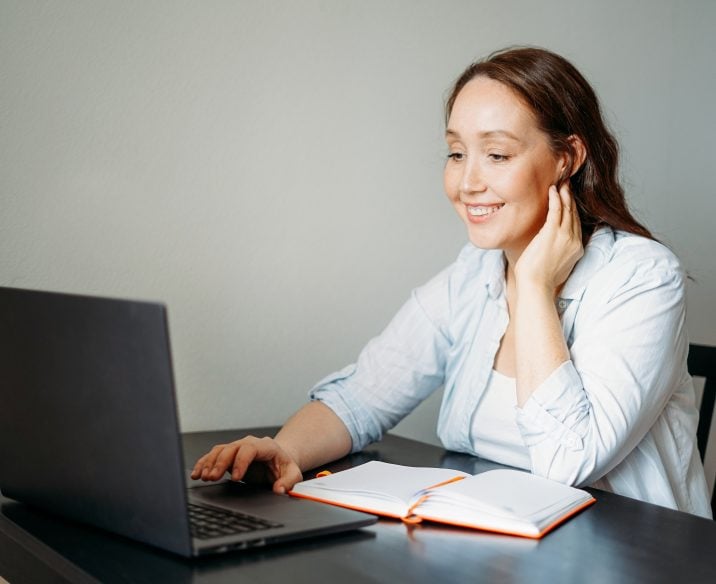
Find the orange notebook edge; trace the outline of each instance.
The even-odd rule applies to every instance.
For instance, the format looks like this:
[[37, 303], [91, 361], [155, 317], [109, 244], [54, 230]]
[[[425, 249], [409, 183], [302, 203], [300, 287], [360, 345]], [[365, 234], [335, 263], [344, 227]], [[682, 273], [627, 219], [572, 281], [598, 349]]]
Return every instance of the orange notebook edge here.
[[421, 490], [428, 490], [438, 488], [467, 478], [469, 475], [466, 476], [462, 475], [457, 475], [453, 477], [426, 488]]
[[427, 521], [484, 531], [528, 538], [531, 539], [539, 539], [584, 509], [590, 506], [596, 502], [596, 498], [592, 497], [590, 499], [577, 506], [558, 518], [542, 530], [536, 534], [530, 534], [491, 527], [486, 527], [471, 523], [445, 520], [438, 517], [424, 515], [420, 515], [421, 518]]
[[539, 537], [543, 536], [581, 511], [595, 503], [596, 503], [596, 499], [592, 496], [586, 501], [557, 519], [551, 524], [549, 525], [540, 532]]

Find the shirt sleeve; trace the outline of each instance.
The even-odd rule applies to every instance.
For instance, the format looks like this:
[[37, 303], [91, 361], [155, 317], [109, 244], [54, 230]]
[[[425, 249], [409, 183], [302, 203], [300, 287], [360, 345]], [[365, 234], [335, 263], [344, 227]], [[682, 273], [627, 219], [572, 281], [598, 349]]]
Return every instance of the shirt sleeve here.
[[355, 363], [321, 380], [310, 392], [311, 399], [321, 401], [333, 410], [345, 424], [351, 436], [353, 452], [361, 450], [369, 443], [380, 440], [384, 432], [394, 426], [444, 382], [445, 356], [450, 343], [444, 331], [439, 314], [446, 306], [447, 274], [442, 274], [423, 287], [415, 290], [384, 331], [365, 346]]
[[521, 409], [517, 408], [516, 420], [524, 441], [530, 452], [533, 473], [570, 484], [587, 485], [603, 476], [623, 460], [641, 441], [663, 411], [673, 392], [683, 379], [688, 344], [684, 330], [685, 310], [684, 274], [676, 259], [664, 249], [662, 257], [633, 257], [616, 261], [591, 281], [584, 292], [575, 318], [574, 341], [570, 348], [570, 359], [557, 368], [534, 392]]

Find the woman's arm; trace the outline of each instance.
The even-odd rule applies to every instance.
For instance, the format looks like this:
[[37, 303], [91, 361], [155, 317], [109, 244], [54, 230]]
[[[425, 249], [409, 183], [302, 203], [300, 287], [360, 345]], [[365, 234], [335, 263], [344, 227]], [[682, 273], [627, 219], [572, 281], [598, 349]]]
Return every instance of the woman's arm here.
[[517, 405], [522, 407], [538, 386], [563, 363], [571, 358], [569, 352], [555, 305], [556, 291], [566, 280], [583, 253], [580, 220], [566, 182], [558, 193], [555, 187], [550, 187], [548, 215], [544, 226], [521, 255], [514, 270], [516, 296], [512, 310], [514, 322]]
[[351, 449], [351, 439], [346, 427], [337, 415], [328, 407], [319, 401], [314, 401], [307, 404], [291, 417], [275, 437], [275, 441], [295, 460], [303, 472], [347, 455]]

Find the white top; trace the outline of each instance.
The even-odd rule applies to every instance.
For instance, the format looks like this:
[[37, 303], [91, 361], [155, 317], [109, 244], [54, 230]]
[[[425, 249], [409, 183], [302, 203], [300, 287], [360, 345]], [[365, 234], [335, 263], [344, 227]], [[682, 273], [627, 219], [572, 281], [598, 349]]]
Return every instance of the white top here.
[[[643, 237], [603, 228], [593, 233], [580, 260], [566, 282], [556, 303], [570, 357], [536, 388], [522, 408], [515, 408], [515, 421], [529, 454], [532, 473], [572, 485], [590, 485], [656, 504], [710, 517], [710, 499], [695, 439], [698, 415], [693, 384], [686, 367], [688, 341], [685, 329], [685, 273], [673, 253], [663, 245]], [[505, 260], [501, 250], [481, 250], [468, 243], [453, 264], [415, 291], [384, 331], [366, 345], [355, 364], [325, 378], [311, 392], [312, 399], [320, 399], [342, 419], [351, 435], [354, 452], [377, 440], [438, 387], [445, 386], [438, 424], [438, 435], [446, 449], [476, 454], [471, 424], [488, 385], [497, 351], [509, 320], [505, 292]], [[496, 452], [494, 461], [509, 464], [514, 460]]]
[[517, 404], [515, 379], [504, 375], [493, 369], [486, 388], [473, 415], [471, 426], [471, 438], [475, 454], [486, 459], [496, 461], [515, 467], [530, 470], [531, 466], [530, 454], [515, 420]]

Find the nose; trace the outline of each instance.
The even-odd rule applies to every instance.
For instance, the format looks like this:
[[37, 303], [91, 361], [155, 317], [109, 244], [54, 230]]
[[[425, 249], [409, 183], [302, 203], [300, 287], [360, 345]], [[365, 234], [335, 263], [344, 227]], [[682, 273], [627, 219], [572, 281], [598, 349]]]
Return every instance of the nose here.
[[486, 186], [481, 167], [477, 161], [473, 159], [472, 161], [466, 161], [463, 167], [463, 171], [460, 183], [460, 192], [464, 195], [473, 195], [485, 191], [487, 187]]

